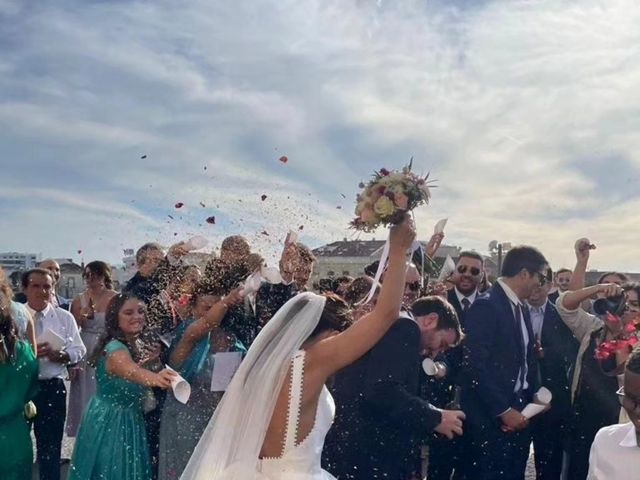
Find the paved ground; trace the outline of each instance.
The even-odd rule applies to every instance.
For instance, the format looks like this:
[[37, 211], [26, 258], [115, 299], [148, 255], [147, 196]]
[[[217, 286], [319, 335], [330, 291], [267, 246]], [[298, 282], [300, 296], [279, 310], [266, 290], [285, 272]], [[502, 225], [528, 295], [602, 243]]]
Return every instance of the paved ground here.
[[[65, 436], [63, 442], [63, 458], [70, 458], [72, 453], [73, 445], [73, 440]], [[527, 469], [525, 480], [535, 480], [535, 469], [533, 463], [533, 459], [531, 456]], [[61, 465], [61, 469], [62, 475], [61, 480], [66, 480], [67, 476], [68, 465]], [[38, 480], [36, 468], [34, 468], [33, 480]]]

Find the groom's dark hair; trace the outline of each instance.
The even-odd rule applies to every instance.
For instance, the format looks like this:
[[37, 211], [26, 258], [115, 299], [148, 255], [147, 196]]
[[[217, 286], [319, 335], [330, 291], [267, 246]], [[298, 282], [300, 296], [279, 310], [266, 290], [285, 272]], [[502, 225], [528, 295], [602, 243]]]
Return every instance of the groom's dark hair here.
[[451, 329], [455, 331], [457, 339], [456, 342], [457, 344], [463, 337], [459, 320], [456, 311], [450, 303], [444, 299], [438, 296], [426, 296], [418, 299], [412, 304], [411, 309], [412, 314], [416, 317], [425, 316], [435, 312], [438, 315], [437, 330], [442, 330]]

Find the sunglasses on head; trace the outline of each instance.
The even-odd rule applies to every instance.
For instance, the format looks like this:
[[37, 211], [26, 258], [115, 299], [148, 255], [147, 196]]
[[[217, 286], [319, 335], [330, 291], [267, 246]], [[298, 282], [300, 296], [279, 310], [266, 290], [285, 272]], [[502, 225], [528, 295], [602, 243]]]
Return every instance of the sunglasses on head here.
[[469, 267], [465, 265], [459, 265], [457, 268], [457, 272], [460, 274], [465, 274], [468, 270], [471, 276], [478, 276], [481, 272], [480, 268], [474, 267]]
[[405, 284], [405, 289], [409, 289], [411, 291], [415, 292], [420, 290], [421, 286], [420, 282], [418, 281], [414, 281], [416, 282], [406, 283]]

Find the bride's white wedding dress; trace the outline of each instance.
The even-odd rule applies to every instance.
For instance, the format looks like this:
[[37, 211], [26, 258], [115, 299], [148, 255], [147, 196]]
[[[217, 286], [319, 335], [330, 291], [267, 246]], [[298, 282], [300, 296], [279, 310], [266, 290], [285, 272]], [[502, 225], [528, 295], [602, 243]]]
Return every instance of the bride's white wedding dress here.
[[[264, 327], [252, 345], [228, 387], [225, 394], [203, 434], [182, 475], [180, 480], [336, 480], [333, 476], [321, 469], [321, 456], [325, 437], [332, 424], [335, 411], [334, 401], [325, 386], [322, 390], [318, 403], [314, 425], [306, 438], [297, 445], [298, 423], [303, 387], [305, 352], [300, 348], [317, 326], [325, 305], [325, 298], [316, 294], [305, 292], [288, 301]], [[260, 454], [277, 401], [289, 371], [291, 371], [290, 396], [286, 433], [281, 457], [260, 459]]]
[[258, 467], [260, 473], [270, 480], [336, 480], [333, 476], [321, 468], [321, 458], [325, 437], [332, 425], [335, 413], [335, 402], [325, 385], [322, 390], [318, 402], [314, 425], [309, 433], [297, 446], [296, 441], [298, 434], [298, 423], [303, 386], [305, 352], [301, 350], [296, 353], [293, 360], [291, 386], [287, 425], [283, 453], [280, 458], [265, 458], [260, 461]]

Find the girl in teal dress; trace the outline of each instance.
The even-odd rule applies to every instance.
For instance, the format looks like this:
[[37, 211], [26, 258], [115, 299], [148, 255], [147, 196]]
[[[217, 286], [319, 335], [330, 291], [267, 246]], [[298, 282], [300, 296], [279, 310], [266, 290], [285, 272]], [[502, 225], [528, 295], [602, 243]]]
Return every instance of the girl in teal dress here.
[[31, 470], [33, 459], [33, 451], [29, 425], [24, 415], [24, 405], [35, 396], [38, 386], [38, 375], [39, 365], [32, 348], [28, 343], [17, 339], [17, 329], [12, 317], [10, 299], [0, 290], [0, 453], [0, 477], [4, 480], [29, 480], [31, 476]]
[[156, 374], [137, 365], [140, 355], [135, 343], [145, 323], [145, 305], [132, 295], [120, 294], [113, 297], [107, 306], [105, 322], [106, 334], [98, 344], [89, 361], [96, 366], [97, 391], [87, 406], [78, 432], [68, 480], [149, 480], [151, 476], [150, 461], [143, 415], [143, 400], [149, 387], [170, 388], [174, 373], [165, 369]]

